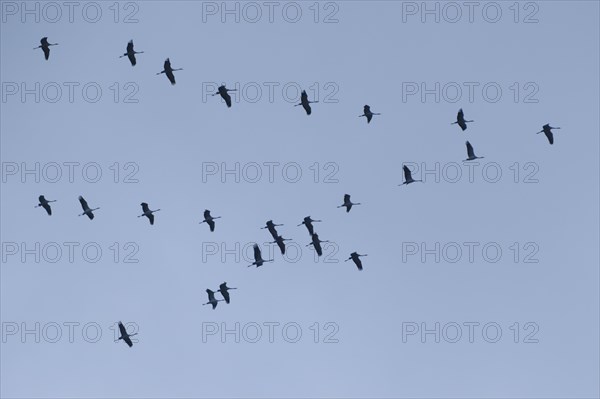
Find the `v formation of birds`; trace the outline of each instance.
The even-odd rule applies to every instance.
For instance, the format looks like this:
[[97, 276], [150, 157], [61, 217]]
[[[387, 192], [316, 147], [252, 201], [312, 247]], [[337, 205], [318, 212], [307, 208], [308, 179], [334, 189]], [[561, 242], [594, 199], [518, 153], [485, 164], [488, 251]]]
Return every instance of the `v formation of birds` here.
[[[206, 289], [209, 301], [202, 305], [211, 305], [213, 310], [217, 307], [218, 302], [230, 303], [230, 295], [228, 291], [236, 288], [227, 287], [227, 283], [223, 282], [217, 290]], [[322, 256], [322, 248], [320, 244], [328, 240], [321, 241], [312, 223], [322, 220], [314, 220], [308, 215], [298, 226], [305, 225], [311, 238], [311, 242], [307, 246], [313, 246], [318, 256]], [[285, 241], [290, 240], [280, 236], [275, 227], [280, 226], [269, 220], [264, 228], [268, 229], [274, 240], [270, 243], [277, 243], [282, 255], [285, 254]], [[163, 64], [163, 71], [156, 73], [159, 75], [164, 73], [171, 84], [176, 85], [174, 71], [184, 70], [180, 68], [172, 68], [170, 59], [168, 57]], [[133, 67], [137, 64], [136, 54], [145, 53], [134, 49], [133, 40], [130, 40], [126, 47], [126, 52], [118, 58], [127, 57]], [[142, 214], [137, 217], [146, 217], [149, 221], [150, 225], [154, 225], [155, 218], [154, 213], [160, 211], [160, 209], [151, 210], [147, 202], [141, 202]], [[302, 106], [307, 115], [312, 115], [312, 109], [310, 105], [319, 101], [310, 101], [304, 89], [301, 94], [300, 102], [294, 106]], [[229, 109], [232, 105], [231, 96], [227, 93], [236, 89], [227, 89], [225, 85], [221, 85], [213, 96], [220, 95]], [[101, 208], [90, 208], [87, 202], [83, 197], [79, 195], [79, 201], [83, 211], [79, 216], [85, 215], [91, 220], [95, 219], [93, 211]], [[463, 132], [467, 130], [467, 123], [471, 123], [475, 120], [466, 120], [463, 110], [459, 109], [455, 121], [450, 124], [457, 124]], [[264, 260], [259, 247], [256, 243], [253, 248], [255, 261], [250, 266], [260, 267], [266, 262], [272, 262], [274, 259]], [[40, 39], [40, 45], [34, 49], [42, 48], [45, 60], [49, 60], [50, 54], [50, 46], [55, 46], [59, 43], [48, 43], [48, 37]], [[199, 223], [207, 223], [211, 232], [215, 231], [215, 220], [222, 216], [212, 216], [208, 209], [204, 211], [204, 220]], [[554, 136], [552, 130], [561, 128], [545, 124], [538, 133], [544, 133], [551, 146], [554, 142]], [[52, 209], [50, 203], [57, 200], [47, 200], [43, 194], [38, 197], [39, 204], [35, 207], [43, 207], [48, 215], [52, 215]], [[350, 194], [344, 194], [342, 204], [337, 208], [345, 208], [347, 213], [355, 206], [362, 204], [352, 202]], [[352, 260], [360, 272], [364, 269], [360, 257], [368, 255], [352, 252], [346, 261]], [[403, 165], [404, 182], [400, 186], [423, 181], [413, 179], [411, 171], [407, 166]], [[467, 158], [463, 162], [484, 158], [476, 156], [472, 144], [466, 140]], [[133, 342], [128, 338], [136, 334], [128, 334], [124, 325], [119, 321], [119, 327], [122, 338], [130, 348]], [[370, 105], [364, 105], [363, 112], [359, 117], [365, 117], [369, 124], [375, 115], [382, 115], [371, 111]], [[219, 292], [224, 299], [216, 299], [215, 292]]]

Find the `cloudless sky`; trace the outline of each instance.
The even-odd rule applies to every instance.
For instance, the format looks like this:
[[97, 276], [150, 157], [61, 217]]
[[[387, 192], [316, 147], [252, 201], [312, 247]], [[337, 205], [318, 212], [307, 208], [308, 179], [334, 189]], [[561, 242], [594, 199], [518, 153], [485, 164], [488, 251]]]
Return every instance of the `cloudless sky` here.
[[[66, 5], [57, 19], [49, 3], [1, 1], [1, 230], [1, 395], [8, 398], [57, 397], [254, 397], [598, 397], [599, 393], [599, 44], [599, 5], [597, 1], [481, 2], [472, 12], [460, 1], [460, 17], [442, 2], [358, 1], [276, 3], [271, 23], [265, 3], [180, 1], [102, 2], [97, 23], [92, 3], [78, 3], [70, 23]], [[331, 241], [317, 261], [305, 227], [296, 227], [307, 214], [324, 222], [314, 224], [321, 239]], [[287, 259], [269, 246], [270, 234], [260, 228], [269, 218], [284, 225], [277, 229], [290, 245]], [[214, 290], [225, 280], [231, 288], [231, 303], [205, 307], [207, 287]], [[133, 348], [115, 340], [114, 323], [121, 320], [138, 333]], [[481, 158], [471, 182], [464, 164], [466, 139]], [[244, 90], [231, 93], [234, 101], [229, 110], [219, 97], [210, 96], [221, 83]], [[403, 163], [418, 167], [413, 177], [427, 181], [400, 187]], [[93, 344], [82, 337], [82, 326], [96, 322], [103, 335]], [[313, 112], [308, 117], [299, 106], [297, 88], [308, 90]], [[80, 216], [79, 194], [98, 210], [93, 221]], [[254, 241], [263, 247], [264, 267], [249, 267]], [[51, 218], [35, 206], [40, 193], [55, 201]], [[138, 52], [136, 67], [120, 56], [131, 38]], [[174, 87], [160, 71], [167, 56], [176, 70]], [[158, 210], [153, 227], [141, 215], [141, 201]], [[558, 127], [553, 146], [538, 132], [545, 123]], [[201, 221], [204, 208], [219, 216], [213, 233]], [[453, 122], [460, 107], [472, 122], [464, 133]], [[360, 204], [348, 212], [337, 208], [346, 192]], [[53, 44], [48, 62], [36, 46], [44, 35]], [[362, 273], [347, 258], [353, 250], [365, 255]], [[368, 124], [359, 116], [367, 103], [379, 114]], [[284, 324], [297, 322], [302, 334], [294, 344], [294, 328], [282, 335]], [[489, 323], [502, 329], [496, 343], [493, 328], [484, 336], [481, 328]], [[61, 326], [62, 337], [51, 344], [54, 322]], [[439, 343], [433, 333], [421, 336], [421, 328], [433, 329], [439, 323]], [[221, 335], [222, 326], [232, 330], [240, 326], [239, 343], [234, 334]], [[252, 344], [255, 322], [263, 329], [260, 339]], [[279, 323], [270, 343], [266, 323]], [[65, 323], [78, 323], [71, 343]], [[479, 323], [470, 343], [468, 323]], [[260, 6], [261, 18], [252, 22], [254, 5]], [[223, 14], [223, 7], [236, 8], [241, 15]], [[40, 333], [23, 334], [22, 327], [33, 330], [39, 322]], [[439, 22], [423, 9], [439, 10]], [[24, 15], [24, 4], [41, 15]], [[218, 333], [207, 337], [205, 329], [218, 326]], [[496, 262], [489, 261], [497, 247], [502, 251]], [[76, 245], [71, 263], [66, 245]], [[476, 248], [470, 262], [466, 243]], [[271, 182], [267, 164], [276, 163]], [[463, 335], [453, 344], [456, 325]], [[295, 6], [303, 13], [293, 24]], [[94, 264], [94, 247], [103, 251]], [[462, 176], [452, 182], [458, 164]], [[253, 182], [257, 163], [262, 175]], [[417, 325], [416, 335], [402, 335]], [[92, 103], [97, 86], [103, 93]], [[452, 263], [457, 246], [463, 253]], [[61, 176], [52, 182], [58, 163]], [[68, 179], [70, 162], [76, 174]], [[475, 87], [470, 101], [468, 85]]]

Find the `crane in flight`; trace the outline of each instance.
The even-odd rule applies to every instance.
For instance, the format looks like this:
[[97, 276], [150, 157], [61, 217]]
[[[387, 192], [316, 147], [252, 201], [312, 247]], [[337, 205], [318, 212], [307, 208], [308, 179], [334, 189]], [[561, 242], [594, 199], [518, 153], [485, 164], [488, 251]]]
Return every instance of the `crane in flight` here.
[[467, 128], [467, 122], [474, 122], [474, 120], [465, 120], [464, 115], [462, 108], [460, 109], [459, 110], [457, 116], [457, 120], [450, 124], [457, 124], [461, 127], [462, 131], [465, 131]]
[[90, 220], [94, 220], [94, 216], [93, 211], [100, 209], [99, 207], [91, 209], [88, 205], [87, 201], [81, 196], [79, 196], [79, 201], [81, 205], [84, 212], [78, 215], [79, 216], [87, 215]]
[[228, 292], [230, 290], [234, 290], [238, 288], [233, 288], [227, 287], [227, 283], [225, 282], [221, 284], [220, 284], [218, 292], [220, 292], [222, 295], [226, 303], [229, 304], [230, 302], [230, 296]]
[[466, 141], [466, 143], [468, 158], [462, 162], [469, 161], [471, 161], [484, 158], [485, 157], [477, 157], [474, 152], [473, 146], [471, 145], [469, 141]]
[[134, 51], [134, 47], [133, 40], [130, 40], [127, 45], [126, 52], [118, 58], [121, 58], [127, 56], [132, 66], [136, 66], [136, 59], [135, 54], [145, 53], [142, 51], [138, 52]]
[[262, 266], [265, 262], [271, 262], [274, 260], [272, 259], [268, 260], [264, 260], [262, 257], [260, 247], [256, 244], [255, 243], [253, 247], [254, 257], [255, 261], [251, 264], [247, 266], [249, 267], [255, 265], [258, 267]]
[[203, 304], [204, 305], [208, 305], [208, 304], [212, 305], [213, 310], [216, 308], [219, 301], [225, 301], [223, 300], [217, 300], [215, 297], [215, 292], [209, 289], [206, 289], [207, 294], [209, 299], [208, 302]]
[[364, 105], [364, 108], [363, 115], [358, 116], [361, 117], [366, 117], [368, 123], [370, 123], [371, 119], [372, 119], [373, 115], [382, 115], [379, 113], [373, 113], [371, 110], [369, 105]]
[[314, 228], [312, 224], [312, 223], [317, 222], [323, 222], [320, 220], [314, 220], [309, 216], [308, 216], [304, 218], [302, 223], [296, 226], [298, 226], [305, 225], [308, 231], [311, 236], [314, 234]]
[[156, 212], [160, 211], [160, 209], [154, 210], [150, 210], [148, 204], [142, 201], [141, 205], [143, 212], [142, 214], [137, 217], [141, 217], [146, 216], [149, 220], [150, 224], [153, 225], [154, 223], [154, 217], [153, 213]]
[[132, 348], [133, 344], [131, 340], [130, 337], [137, 335], [137, 333], [132, 334], [128, 334], [126, 329], [122, 322], [120, 321], [118, 322], [118, 326], [121, 336], [114, 342], [117, 342], [122, 339], [130, 348], [131, 346]]
[[338, 206], [337, 207], [337, 208], [346, 207], [347, 211], [347, 213], [350, 212], [351, 209], [353, 205], [361, 205], [361, 203], [352, 203], [350, 199], [351, 196], [349, 194], [345, 194], [344, 197], [344, 202], [342, 205]]
[[222, 85], [218, 87], [218, 91], [217, 92], [213, 94], [213, 96], [218, 95], [220, 95], [225, 102], [228, 108], [232, 107], [231, 96], [227, 93], [230, 91], [235, 91], [238, 89], [227, 89], [225, 85]]
[[422, 182], [422, 180], [414, 180], [412, 177], [412, 175], [410, 169], [405, 165], [404, 164], [403, 169], [405, 180], [405, 182], [401, 184], [398, 185], [400, 186], [405, 185], [416, 182]]
[[273, 239], [277, 239], [278, 233], [275, 227], [278, 226], [283, 226], [283, 224], [275, 224], [272, 220], [268, 220], [270, 221], [267, 221], [265, 226], [260, 228], [263, 229], [268, 229], [269, 233], [272, 235]]
[[56, 200], [46, 200], [43, 194], [38, 197], [39, 203], [37, 206], [34, 207], [43, 207], [46, 211], [49, 216], [53, 215], [52, 214], [51, 207], [49, 204], [51, 202], [56, 202]]
[[305, 90], [303, 90], [301, 94], [301, 101], [300, 103], [295, 105], [296, 106], [302, 105], [302, 106], [306, 112], [307, 115], [311, 115], [312, 109], [311, 111], [310, 103], [318, 103], [318, 101], [310, 101], [308, 100], [308, 96]]
[[353, 260], [359, 271], [362, 271], [363, 269], [362, 265], [362, 261], [358, 258], [362, 256], [368, 256], [367, 254], [361, 255], [356, 252], [352, 252], [354, 253], [351, 253], [349, 258], [344, 261]]
[[210, 212], [207, 208], [204, 212], [203, 217], [204, 215], [204, 219], [201, 223], [200, 221], [199, 224], [206, 223], [208, 224], [211, 232], [214, 232], [215, 226], [215, 224], [214, 220], [222, 217], [219, 216], [215, 217], [211, 216]]
[[155, 75], [161, 75], [159, 74], [165, 73], [172, 85], [176, 84], [175, 78], [173, 73], [174, 71], [183, 70], [183, 68], [173, 69], [171, 66], [170, 60], [171, 59], [167, 58], [164, 63], [164, 67], [163, 71], [160, 72]]
[[284, 255], [286, 249], [284, 241], [290, 240], [292, 239], [286, 239], [281, 236], [278, 235], [275, 239], [275, 241], [269, 243], [277, 243], [282, 255]]
[[34, 48], [34, 50], [40, 48], [42, 49], [45, 57], [45, 61], [49, 59], [50, 51], [49, 47], [52, 46], [58, 45], [58, 43], [49, 43], [47, 37], [43, 37], [40, 41], [40, 46]]
[[327, 240], [320, 240], [317, 233], [313, 233], [312, 236], [312, 242], [306, 245], [307, 246], [313, 245], [314, 248], [317, 253], [318, 256], [322, 256], [322, 248], [320, 244], [320, 243], [327, 242], [331, 242]]
[[562, 129], [559, 127], [552, 127], [548, 124], [545, 124], [542, 129], [541, 131], [537, 132], [537, 134], [542, 133], [544, 133], [548, 140], [551, 145], [553, 144], [554, 140], [553, 134], [551, 130], [554, 129]]

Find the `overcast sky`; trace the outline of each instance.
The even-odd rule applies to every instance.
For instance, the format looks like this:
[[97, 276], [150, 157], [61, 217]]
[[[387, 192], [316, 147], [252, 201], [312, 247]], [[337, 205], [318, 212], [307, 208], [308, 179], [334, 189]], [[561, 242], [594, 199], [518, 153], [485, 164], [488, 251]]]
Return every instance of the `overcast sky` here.
[[[561, 1], [474, 3], [367, 1], [246, 3], [186, 1], [84, 2], [76, 4], [2, 1], [1, 48], [2, 265], [1, 270], [1, 393], [3, 397], [226, 397], [597, 397], [599, 393], [599, 138], [599, 3], [594, 1]], [[308, 215], [324, 221], [314, 226], [324, 244], [324, 255], [316, 260], [306, 228], [296, 226]], [[231, 288], [231, 303], [205, 307], [207, 287], [215, 291], [225, 280]], [[259, 229], [271, 218], [289, 245], [286, 257], [273, 248], [268, 231]], [[115, 340], [115, 323], [121, 320], [137, 335], [133, 348]], [[235, 89], [232, 108], [211, 95], [221, 83]], [[255, 241], [272, 262], [249, 268]], [[309, 117], [297, 103], [301, 88], [316, 102]], [[79, 194], [98, 210], [93, 221], [80, 215]], [[132, 38], [139, 53], [135, 68], [121, 55]], [[408, 164], [422, 182], [403, 186], [402, 164]], [[218, 217], [214, 233], [200, 223], [205, 208]], [[153, 227], [141, 215], [141, 201], [158, 210]], [[40, 193], [53, 200], [51, 217], [35, 206]], [[470, 167], [465, 165], [467, 139], [482, 158]], [[452, 123], [460, 107], [471, 122], [465, 132]], [[172, 86], [161, 72], [169, 56], [178, 84]], [[36, 47], [45, 35], [53, 44], [48, 62]], [[546, 122], [556, 127], [553, 146], [538, 132]], [[362, 273], [347, 259], [353, 250], [364, 255]], [[357, 204], [349, 213], [338, 208], [347, 192]], [[378, 113], [369, 124], [361, 116], [365, 103]]]

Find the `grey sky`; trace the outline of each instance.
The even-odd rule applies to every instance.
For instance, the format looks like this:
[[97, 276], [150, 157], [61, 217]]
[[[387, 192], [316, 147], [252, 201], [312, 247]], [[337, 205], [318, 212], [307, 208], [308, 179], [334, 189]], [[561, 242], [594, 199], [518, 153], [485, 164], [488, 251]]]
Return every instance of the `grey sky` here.
[[[271, 24], [264, 4], [259, 22], [221, 20], [221, 2], [122, 2], [117, 24], [110, 3], [101, 3], [102, 16], [96, 24], [83, 20], [80, 4], [70, 24], [66, 7], [59, 22], [21, 20], [21, 2], [2, 2], [1, 47], [2, 248], [1, 289], [2, 333], [12, 326], [59, 323], [63, 336], [56, 344], [19, 332], [3, 337], [0, 376], [2, 397], [599, 397], [598, 292], [599, 4], [593, 1], [544, 1], [519, 4], [518, 24], [514, 22], [514, 2], [496, 2], [503, 14], [497, 23], [488, 22], [494, 6], [480, 2], [470, 23], [466, 5], [458, 22], [447, 23], [451, 10], [439, 3], [440, 23], [430, 16], [422, 23], [422, 2], [360, 1], [319, 2], [319, 23], [314, 23], [314, 2], [298, 3], [303, 13], [298, 23], [286, 22], [279, 2]], [[253, 260], [205, 253], [213, 243], [231, 248], [272, 241], [267, 231], [258, 229], [269, 219], [285, 224], [277, 230], [301, 249], [297, 262], [285, 261], [278, 251], [262, 255], [276, 260], [257, 269], [245, 267]], [[29, 246], [59, 243], [64, 253], [54, 264], [42, 253], [40, 262], [6, 253], [12, 242]], [[458, 343], [419, 334], [402, 337], [410, 323], [446, 326], [458, 322], [463, 334]], [[262, 339], [251, 344], [245, 336], [202, 336], [211, 325], [262, 325]], [[306, 228], [296, 226], [307, 215], [324, 221], [314, 225], [321, 239], [334, 241], [325, 252], [331, 262], [315, 261]], [[471, 183], [465, 166], [457, 183], [451, 183], [453, 166], [466, 158], [465, 139], [483, 157]], [[59, 182], [7, 173], [13, 165], [33, 167], [36, 162], [50, 174], [52, 161], [62, 165]], [[440, 177], [414, 173], [427, 182], [400, 187], [403, 163], [412, 163], [432, 169], [439, 162]], [[454, 252], [424, 257], [405, 253], [412, 242], [434, 248], [437, 243], [451, 251], [454, 242], [464, 250], [457, 263], [447, 261]], [[310, 117], [281, 93], [285, 85], [307, 89], [310, 98], [319, 97]], [[115, 340], [110, 326], [119, 320], [139, 326], [138, 342], [131, 348]], [[213, 83], [242, 88], [231, 108], [202, 89]], [[206, 288], [216, 289], [224, 281], [234, 288], [230, 305], [206, 306]], [[86, 342], [80, 331], [85, 323], [99, 323], [103, 336], [95, 343]], [[97, 183], [89, 183], [81, 176], [81, 166], [95, 161], [103, 174]], [[497, 323], [503, 331], [498, 343], [488, 343], [480, 330], [487, 323]], [[240, 166], [240, 183], [233, 175], [205, 174], [213, 165]], [[80, 249], [89, 242], [103, 249], [99, 262], [86, 261]], [[281, 334], [282, 325], [293, 322], [303, 329], [297, 344]], [[55, 200], [52, 217], [33, 207], [39, 194]], [[80, 217], [79, 194], [98, 210], [93, 221]], [[503, 250], [496, 264], [484, 258], [480, 249], [490, 242]], [[158, 212], [154, 226], [138, 216], [143, 200]], [[440, 99], [406, 91], [424, 83], [431, 90], [438, 81]], [[177, 81], [173, 87], [160, 72], [166, 57], [171, 59]], [[131, 38], [138, 52], [136, 67], [120, 56]], [[460, 107], [472, 122], [465, 133], [452, 124]], [[200, 221], [205, 208], [219, 217], [214, 234]], [[363, 204], [347, 212], [337, 208], [346, 192]], [[560, 127], [551, 146], [539, 131], [545, 123]], [[54, 44], [48, 62], [36, 46], [44, 35]], [[89, 83], [103, 90], [94, 104], [80, 90]], [[346, 259], [353, 250], [365, 254], [362, 273]], [[324, 343], [327, 322], [335, 323], [337, 343]], [[360, 116], [364, 103], [380, 114], [369, 124]], [[536, 343], [524, 343], [527, 322], [537, 326]], [[23, 81], [31, 89], [40, 83], [40, 100], [20, 92]], [[69, 262], [65, 242], [78, 242], [73, 263]], [[263, 166], [261, 179], [252, 184], [253, 162]], [[63, 88], [61, 99], [52, 104], [53, 90], [52, 81]], [[72, 344], [68, 340], [68, 322], [79, 323]], [[465, 243], [476, 242], [475, 259], [470, 263]], [[472, 344], [468, 338], [468, 322], [479, 323]], [[124, 263], [124, 256], [137, 248], [138, 263]], [[273, 342], [268, 341], [268, 322], [278, 322]], [[264, 163], [278, 162], [272, 183]], [[72, 183], [65, 162], [78, 162]], [[135, 10], [138, 23], [123, 23], [124, 16]], [[65, 82], [77, 82], [71, 103]], [[525, 263], [525, 256], [535, 250], [538, 263]], [[261, 98], [251, 103], [255, 85], [262, 88]], [[497, 183], [487, 182], [498, 168], [503, 174]], [[453, 103], [455, 83], [463, 89], [461, 97]], [[498, 101], [489, 100], [497, 86], [503, 91]], [[125, 103], [125, 95], [132, 92], [138, 103]], [[473, 101], [468, 99], [468, 83], [475, 87]], [[314, 323], [319, 322], [318, 343], [314, 343]], [[331, 12], [338, 23], [322, 23]], [[518, 344], [511, 327], [519, 322]], [[131, 171], [138, 183], [124, 183]], [[487, 176], [480, 168], [494, 162]], [[121, 248], [116, 263], [113, 243]], [[303, 176], [292, 182], [298, 166]], [[521, 250], [514, 262], [514, 242]], [[268, 84], [276, 88], [270, 102]], [[206, 14], [216, 3], [217, 15]]]

